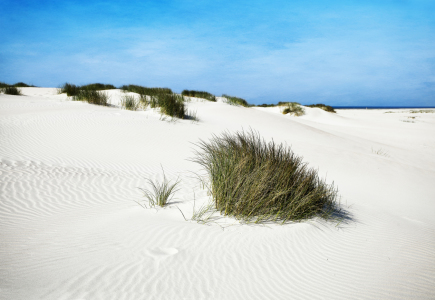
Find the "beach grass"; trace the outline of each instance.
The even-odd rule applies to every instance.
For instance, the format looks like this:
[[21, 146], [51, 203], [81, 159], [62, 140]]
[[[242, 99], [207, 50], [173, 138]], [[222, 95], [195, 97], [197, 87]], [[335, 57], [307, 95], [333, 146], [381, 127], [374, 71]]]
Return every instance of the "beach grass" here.
[[241, 106], [248, 107], [250, 106], [246, 100], [238, 97], [230, 96], [226, 94], [223, 94], [222, 97], [226, 98], [226, 103], [230, 104], [231, 105]]
[[140, 102], [133, 96], [135, 95], [123, 95], [121, 99], [121, 107], [127, 110], [129, 110], [136, 111], [139, 107]]
[[322, 104], [312, 104], [310, 105], [305, 105], [308, 107], [315, 107], [320, 108], [328, 112], [335, 113], [336, 113], [336, 112], [333, 107], [332, 107], [328, 105]]
[[146, 180], [151, 187], [151, 189], [143, 188], [138, 188], [144, 192], [144, 197], [148, 200], [150, 207], [158, 206], [163, 207], [167, 205], [169, 201], [173, 199], [175, 193], [179, 190], [177, 185], [181, 182], [178, 179], [173, 183], [166, 178], [164, 171], [163, 172], [163, 182], [154, 181], [150, 179], [146, 178]]
[[183, 90], [181, 94], [181, 95], [191, 97], [202, 98], [211, 101], [216, 102], [216, 97], [212, 94], [204, 91], [188, 90]]
[[74, 96], [72, 97], [73, 101], [83, 101], [87, 102], [91, 104], [106, 106], [108, 105], [109, 96], [107, 93], [91, 89], [79, 89], [78, 93]]
[[60, 89], [60, 93], [66, 93], [68, 97], [75, 96], [77, 96], [78, 95], [80, 91], [80, 87], [74, 84], [71, 84], [67, 82], [68, 83], [63, 84]]
[[4, 82], [0, 82], [0, 93], [2, 93], [12, 95], [22, 95], [22, 93], [19, 87], [36, 87], [33, 85], [29, 85], [23, 82], [18, 82], [14, 84], [11, 85]]
[[163, 93], [166, 94], [171, 94], [173, 93], [171, 89], [169, 88], [161, 88], [157, 87], [151, 88], [138, 85], [124, 85], [120, 87], [121, 90], [125, 92], [133, 92], [142, 95], [146, 95], [153, 96], [158, 95]]
[[14, 86], [6, 86], [1, 88], [1, 92], [5, 93], [3, 94], [14, 95], [22, 95], [21, 90], [18, 88]]
[[172, 117], [183, 118], [184, 118], [186, 113], [186, 109], [184, 103], [184, 97], [176, 94], [171, 94], [163, 93], [158, 96], [158, 105], [160, 108], [162, 113]]
[[115, 86], [111, 84], [94, 83], [92, 84], [91, 84], [80, 86], [81, 89], [100, 90], [104, 90], [115, 89], [117, 88]]
[[281, 106], [283, 107], [282, 113], [285, 114], [290, 114], [296, 116], [301, 116], [305, 114], [305, 110], [304, 109], [299, 103], [295, 102], [289, 102]]
[[207, 171], [207, 177], [204, 182], [213, 198], [215, 208], [223, 214], [248, 222], [277, 221], [281, 222], [296, 221], [317, 216], [327, 219], [336, 209], [337, 192], [333, 185], [328, 185], [320, 179], [316, 171], [310, 168], [302, 161], [302, 157], [295, 155], [289, 147], [271, 142], [267, 143], [256, 133], [252, 131], [247, 132], [241, 131], [233, 134], [225, 132], [219, 136], [213, 135], [209, 142], [201, 141], [196, 145], [199, 149], [192, 160], [202, 166]]

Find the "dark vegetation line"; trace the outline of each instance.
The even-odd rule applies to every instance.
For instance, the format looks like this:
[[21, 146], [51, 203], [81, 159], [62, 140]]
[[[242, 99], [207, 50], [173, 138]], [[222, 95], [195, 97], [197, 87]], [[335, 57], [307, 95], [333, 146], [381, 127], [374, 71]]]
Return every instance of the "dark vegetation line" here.
[[210, 101], [216, 102], [216, 98], [215, 95], [209, 93], [204, 91], [187, 90], [183, 90], [181, 94], [181, 95], [190, 97], [194, 97], [206, 99]]
[[[160, 107], [172, 116], [180, 117], [182, 112], [185, 111], [178, 102], [184, 102], [184, 98], [180, 98], [169, 88], [151, 88], [138, 85], [123, 85], [119, 88], [125, 92], [133, 92], [140, 95], [142, 103], [147, 102], [147, 95], [151, 98], [148, 104], [152, 107]], [[61, 88], [61, 93], [65, 93], [70, 97], [76, 97], [72, 100], [82, 101], [86, 101], [93, 104], [103, 105], [107, 105], [108, 98], [102, 93], [97, 91], [116, 89], [118, 88], [111, 84], [94, 83], [81, 86], [65, 83]], [[225, 94], [222, 94], [228, 104], [246, 107], [265, 107], [288, 106], [292, 103], [301, 104], [296, 102], [279, 102], [276, 104], [267, 104], [253, 105], [248, 103], [245, 99]], [[23, 95], [18, 87], [37, 87], [23, 82], [19, 82], [11, 85], [0, 81], [0, 92], [12, 95]], [[202, 98], [211, 101], [216, 102], [216, 96], [205, 91], [187, 90], [183, 90], [181, 96]], [[304, 106], [311, 107], [316, 107], [332, 113], [336, 113], [333, 107], [325, 104], [312, 104]], [[286, 113], [292, 112], [291, 109], [285, 109]]]
[[2, 93], [12, 95], [22, 95], [21, 90], [20, 91], [19, 87], [36, 87], [33, 85], [29, 85], [25, 83], [21, 82], [16, 83], [12, 85], [7, 84], [3, 82], [0, 82], [0, 93]]

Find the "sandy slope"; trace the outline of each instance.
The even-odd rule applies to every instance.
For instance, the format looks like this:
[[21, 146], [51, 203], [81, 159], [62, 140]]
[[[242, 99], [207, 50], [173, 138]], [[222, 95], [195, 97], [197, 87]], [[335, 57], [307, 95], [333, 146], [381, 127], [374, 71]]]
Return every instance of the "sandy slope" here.
[[[0, 95], [0, 299], [431, 299], [435, 298], [435, 187], [435, 113], [410, 114], [408, 110], [398, 110], [391, 113], [381, 110], [343, 110], [333, 115], [316, 108], [308, 109], [304, 117], [283, 116], [276, 108], [245, 108], [231, 106], [221, 102], [191, 101], [188, 109], [196, 110], [200, 121], [180, 120], [176, 122], [162, 121], [157, 111], [134, 112], [70, 101], [50, 88], [23, 88], [24, 96]], [[185, 220], [175, 204], [190, 218], [194, 201], [199, 205], [209, 199], [190, 172], [200, 172], [199, 166], [187, 159], [193, 156], [194, 143], [226, 130], [233, 131], [243, 129], [257, 129], [265, 139], [286, 143], [339, 189], [343, 206], [351, 218], [339, 224], [311, 220], [296, 224], [261, 226], [240, 225], [228, 218], [208, 226]], [[165, 209], [145, 209], [134, 201], [144, 201], [138, 187], [145, 187], [144, 177], [158, 179], [162, 177], [161, 164], [169, 178], [181, 178], [181, 188], [173, 205]], [[109, 90], [112, 104], [118, 105], [121, 92]]]

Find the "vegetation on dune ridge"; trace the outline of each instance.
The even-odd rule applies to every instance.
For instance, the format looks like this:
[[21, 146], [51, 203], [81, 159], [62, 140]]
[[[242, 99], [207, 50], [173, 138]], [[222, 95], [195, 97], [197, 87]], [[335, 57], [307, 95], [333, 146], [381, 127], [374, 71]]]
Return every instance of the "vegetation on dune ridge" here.
[[141, 100], [141, 102], [135, 99], [136, 98], [132, 95], [124, 95], [121, 99], [121, 107], [122, 107], [127, 110], [129, 110], [136, 111], [139, 107], [139, 103], [143, 103]]
[[153, 96], [163, 94], [161, 93], [171, 94], [173, 93], [171, 89], [169, 88], [160, 88], [156, 87], [152, 88], [136, 85], [124, 85], [119, 88], [125, 92], [133, 92], [142, 95], [146, 95]]
[[6, 83], [2, 82], [0, 82], [0, 93], [2, 93], [12, 95], [22, 95], [21, 90], [17, 88], [20, 87], [36, 87], [33, 85], [29, 85], [25, 83], [21, 82], [20, 82], [10, 85]]
[[337, 192], [333, 185], [328, 185], [318, 177], [317, 172], [313, 169], [308, 168], [307, 164], [302, 162], [302, 158], [294, 154], [291, 149], [282, 145], [278, 145], [273, 142], [267, 143], [256, 133], [251, 130], [250, 132], [237, 132], [233, 134], [225, 132], [219, 136], [214, 135], [209, 142], [201, 141], [196, 145], [200, 147], [192, 161], [200, 164], [207, 171], [207, 177], [204, 182], [213, 198], [215, 208], [223, 214], [228, 215], [247, 222], [280, 221], [278, 222], [296, 221], [317, 216], [327, 219], [337, 208]]
[[279, 102], [276, 104], [265, 104], [257, 105], [257, 107], [273, 107], [282, 106], [287, 104], [290, 102]]
[[[336, 113], [336, 112], [333, 107], [323, 104], [312, 104], [310, 105], [306, 105], [304, 106], [311, 107], [315, 107], [320, 108], [328, 112]], [[299, 105], [302, 105], [299, 103], [295, 102], [279, 102], [276, 104], [265, 104], [257, 105], [257, 107], [269, 107], [284, 106], [288, 106], [289, 104], [290, 103], [295, 103]], [[286, 112], [289, 113], [290, 113], [290, 111]]]
[[67, 83], [66, 83], [61, 86], [59, 91], [57, 92], [61, 93], [59, 94], [66, 93], [68, 97], [75, 96], [77, 96], [80, 90], [80, 86], [77, 86], [73, 84]]
[[236, 105], [240, 106], [249, 107], [250, 106], [246, 100], [241, 98], [236, 97], [227, 95], [228, 94], [223, 94], [222, 97], [226, 98], [226, 103], [230, 104], [231, 105]]
[[109, 94], [99, 91], [91, 89], [80, 89], [77, 93], [76, 95], [72, 96], [72, 100], [75, 101], [85, 101], [91, 104], [106, 106], [108, 105]]
[[160, 108], [161, 113], [172, 117], [181, 118], [186, 118], [186, 109], [184, 103], [185, 102], [184, 97], [173, 93], [171, 89], [167, 88], [151, 88], [135, 85], [125, 85], [120, 88], [125, 92], [133, 92], [139, 94], [140, 100], [144, 107], [148, 105], [152, 108]]
[[0, 92], [5, 93], [3, 94], [14, 95], [22, 95], [21, 90], [16, 87], [12, 86], [6, 86], [8, 87], [4, 87], [0, 88]]
[[211, 101], [216, 102], [216, 98], [214, 95], [204, 91], [187, 90], [183, 90], [181, 94], [181, 95], [191, 97], [202, 98]]
[[328, 112], [335, 113], [336, 113], [336, 112], [333, 107], [323, 104], [312, 104], [310, 105], [305, 105], [308, 107], [315, 107], [320, 108]]
[[290, 114], [296, 116], [301, 116], [305, 114], [305, 110], [304, 109], [299, 103], [295, 102], [289, 102], [282, 105], [283, 108], [282, 113], [285, 114]]
[[92, 84], [84, 85], [79, 88], [83, 89], [98, 90], [103, 90], [116, 89], [115, 85], [109, 84], [94, 83]]
[[11, 87], [37, 87], [33, 85], [29, 85], [23, 82], [18, 82], [14, 84], [10, 85], [6, 83], [2, 82], [0, 82], [0, 88]]
[[80, 86], [75, 85], [75, 84], [66, 83], [61, 86], [61, 87], [59, 91], [60, 95], [62, 93], [66, 93], [68, 97], [74, 96], [78, 96], [81, 90], [82, 91], [96, 91], [101, 90], [116, 89], [115, 85], [107, 84], [96, 83]]

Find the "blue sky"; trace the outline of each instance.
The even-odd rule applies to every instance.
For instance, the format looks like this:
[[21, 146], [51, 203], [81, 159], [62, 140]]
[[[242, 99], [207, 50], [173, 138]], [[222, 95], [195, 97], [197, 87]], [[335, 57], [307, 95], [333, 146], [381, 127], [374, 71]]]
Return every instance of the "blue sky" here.
[[254, 104], [296, 101], [303, 104], [320, 103], [335, 105], [435, 106], [435, 1], [386, 0], [382, 1], [225, 1], [18, 1], [0, 0], [0, 81], [11, 83], [22, 81], [39, 86], [57, 87], [65, 82], [84, 84], [98, 82], [117, 85], [136, 84], [152, 87], [168, 87], [179, 93], [184, 89], [204, 90], [219, 95], [224, 93], [244, 98]]

